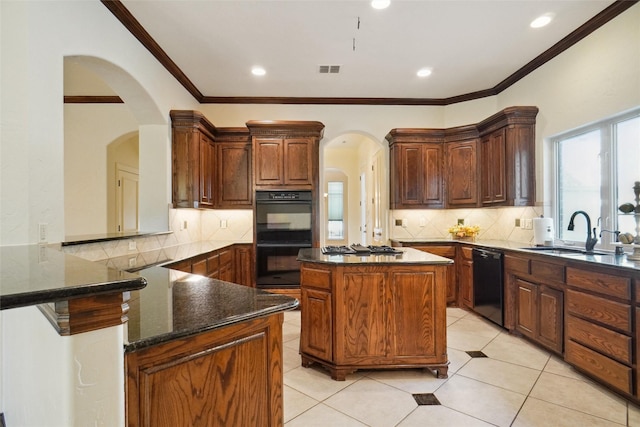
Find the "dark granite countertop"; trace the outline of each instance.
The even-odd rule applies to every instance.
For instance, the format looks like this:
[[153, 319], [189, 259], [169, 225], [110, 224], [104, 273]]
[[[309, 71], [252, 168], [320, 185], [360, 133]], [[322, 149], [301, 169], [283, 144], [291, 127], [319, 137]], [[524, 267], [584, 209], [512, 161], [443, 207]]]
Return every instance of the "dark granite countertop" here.
[[302, 262], [313, 262], [333, 264], [360, 264], [364, 265], [369, 264], [400, 264], [413, 265], [436, 264], [451, 264], [453, 261], [447, 258], [428, 253], [411, 248], [397, 248], [402, 252], [399, 254], [375, 254], [361, 255], [357, 254], [337, 255], [333, 255], [323, 254], [320, 248], [300, 249], [297, 259]]
[[141, 276], [111, 268], [40, 245], [27, 245], [23, 246], [0, 246], [0, 310], [65, 300], [99, 294], [119, 292], [143, 288], [147, 281]]
[[154, 266], [138, 272], [148, 280], [148, 286], [138, 291], [132, 291], [129, 306], [125, 352], [130, 352], [172, 340], [201, 333], [228, 325], [279, 312], [295, 309], [299, 303], [296, 299], [279, 294], [270, 293], [257, 289], [169, 269], [164, 267]]
[[[560, 258], [564, 260], [579, 263], [588, 263], [606, 266], [640, 271], [640, 261], [629, 260], [626, 255], [615, 255], [611, 252], [597, 251], [593, 254], [586, 254], [578, 252], [573, 253], [567, 252], [554, 252], [551, 250], [541, 250], [533, 246], [529, 243], [497, 240], [476, 240], [475, 242], [465, 241], [459, 241], [451, 239], [427, 238], [399, 238], [390, 240], [393, 242], [403, 244], [418, 244], [422, 243], [426, 244], [443, 243], [451, 244], [454, 243], [461, 243], [467, 245], [520, 252], [531, 254], [537, 254], [552, 257]], [[580, 250], [585, 248], [573, 247], [568, 247], [573, 249]]]

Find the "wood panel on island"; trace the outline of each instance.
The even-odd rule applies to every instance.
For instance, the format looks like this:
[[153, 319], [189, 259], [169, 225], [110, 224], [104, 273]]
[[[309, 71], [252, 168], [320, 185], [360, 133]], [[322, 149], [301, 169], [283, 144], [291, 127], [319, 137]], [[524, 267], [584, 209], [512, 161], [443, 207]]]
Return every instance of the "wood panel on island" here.
[[390, 147], [390, 209], [402, 209], [449, 208], [491, 206], [532, 206], [535, 202], [535, 118], [538, 111], [537, 107], [508, 107], [477, 124], [441, 129], [403, 128], [392, 129], [386, 137]]

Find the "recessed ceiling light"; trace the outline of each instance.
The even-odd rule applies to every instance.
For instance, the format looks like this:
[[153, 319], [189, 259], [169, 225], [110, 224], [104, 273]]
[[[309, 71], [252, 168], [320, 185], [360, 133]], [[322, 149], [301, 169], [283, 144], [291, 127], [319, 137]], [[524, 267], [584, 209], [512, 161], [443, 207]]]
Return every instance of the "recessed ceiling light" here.
[[554, 15], [550, 13], [539, 16], [530, 23], [530, 27], [535, 28], [540, 28], [545, 26], [549, 24], [553, 18], [555, 16]]
[[432, 71], [430, 68], [423, 68], [419, 70], [418, 69], [417, 76], [420, 77], [426, 77], [430, 75], [431, 75]]
[[253, 75], [260, 76], [262, 76], [266, 74], [266, 70], [262, 67], [258, 66], [254, 66], [251, 71]]
[[372, 0], [371, 2], [371, 6], [376, 9], [384, 9], [390, 6], [390, 0]]

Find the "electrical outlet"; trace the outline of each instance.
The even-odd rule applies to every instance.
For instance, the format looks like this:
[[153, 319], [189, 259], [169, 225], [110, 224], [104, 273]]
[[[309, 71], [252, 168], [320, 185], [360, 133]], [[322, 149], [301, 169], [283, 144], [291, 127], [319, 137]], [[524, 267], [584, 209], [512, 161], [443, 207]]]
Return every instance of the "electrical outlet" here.
[[515, 227], [521, 227], [521, 220], [518, 218], [516, 218], [515, 221]]
[[401, 224], [402, 222], [402, 227], [405, 228], [407, 227], [408, 223], [407, 219], [405, 218], [403, 218]]
[[48, 240], [48, 224], [44, 223], [39, 223], [38, 226], [38, 237], [39, 243], [46, 243]]
[[136, 257], [131, 257], [133, 258], [129, 258], [128, 262], [129, 266], [129, 268], [132, 268], [136, 266]]
[[403, 224], [403, 220], [401, 219], [395, 219], [395, 226], [402, 226]]
[[220, 228], [222, 229], [226, 229], [228, 225], [227, 221], [226, 219], [222, 219], [221, 221], [220, 219]]
[[426, 225], [426, 219], [424, 217], [420, 217], [419, 224], [420, 227], [425, 227]]
[[525, 219], [524, 222], [525, 226], [524, 228], [528, 230], [533, 230], [532, 219]]
[[136, 250], [136, 241], [134, 240], [130, 240], [128, 246], [129, 250]]
[[457, 219], [457, 224], [460, 225], [464, 225], [465, 220], [463, 219], [465, 218], [461, 218]]

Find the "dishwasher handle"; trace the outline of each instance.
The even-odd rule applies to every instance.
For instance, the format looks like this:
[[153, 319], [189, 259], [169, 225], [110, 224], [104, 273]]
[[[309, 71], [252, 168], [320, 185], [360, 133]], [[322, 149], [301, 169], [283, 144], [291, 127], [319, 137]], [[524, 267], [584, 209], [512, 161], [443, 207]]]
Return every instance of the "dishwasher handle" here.
[[485, 249], [473, 248], [472, 251], [473, 256], [476, 256], [480, 258], [486, 258], [501, 259], [503, 254], [502, 253], [502, 252], [487, 250]]

